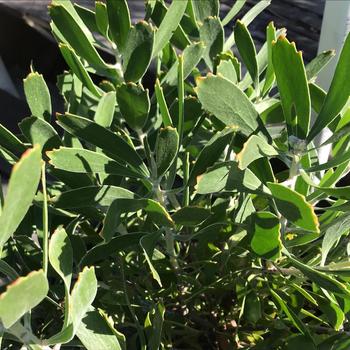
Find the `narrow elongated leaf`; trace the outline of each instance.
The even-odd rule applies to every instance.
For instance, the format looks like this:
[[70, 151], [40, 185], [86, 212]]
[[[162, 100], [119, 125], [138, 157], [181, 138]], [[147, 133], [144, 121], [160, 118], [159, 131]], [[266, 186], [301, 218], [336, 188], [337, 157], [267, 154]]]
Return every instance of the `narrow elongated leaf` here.
[[7, 287], [6, 291], [0, 295], [0, 318], [5, 328], [9, 328], [25, 314], [40, 303], [47, 295], [49, 288], [47, 279], [43, 271], [39, 270], [40, 271], [33, 271], [24, 277], [20, 277]]
[[227, 13], [225, 17], [222, 21], [222, 25], [224, 26], [228, 24], [239, 12], [242, 9], [246, 2], [246, 0], [236, 0], [234, 4], [231, 8], [229, 12]]
[[51, 164], [56, 168], [70, 172], [81, 173], [101, 173], [132, 177], [137, 177], [135, 178], [143, 177], [143, 175], [131, 169], [125, 165], [119, 163], [103, 154], [80, 148], [70, 148], [62, 147], [57, 150], [52, 151], [47, 153]]
[[135, 82], [142, 78], [146, 71], [150, 63], [152, 56], [154, 41], [154, 30], [152, 26], [143, 20], [130, 29], [123, 54], [123, 63], [124, 77], [127, 82], [131, 81]]
[[[205, 47], [203, 42], [197, 42], [199, 43], [194, 43], [186, 47], [182, 54], [183, 56], [183, 62], [184, 80], [190, 75], [192, 71], [198, 64], [202, 57], [204, 53]], [[178, 64], [178, 60], [177, 60], [170, 69], [162, 81], [162, 84], [165, 83], [171, 86], [176, 85], [177, 81]]]
[[17, 138], [13, 133], [6, 128], [0, 124], [0, 146], [7, 150], [16, 155], [19, 155], [26, 151], [26, 147], [22, 142], [22, 141]]
[[202, 207], [188, 206], [182, 208], [178, 210], [172, 215], [172, 219], [174, 220], [177, 225], [191, 226], [195, 226], [198, 225], [209, 217], [211, 213], [210, 210]]
[[[271, 0], [263, 0], [265, 1], [260, 1], [255, 5], [242, 17], [241, 21], [247, 28], [251, 22], [263, 11], [265, 10], [265, 8], [269, 6], [271, 2]], [[233, 31], [226, 41], [224, 45], [224, 51], [228, 50], [233, 46], [235, 42], [235, 38], [234, 31]]]
[[[19, 162], [13, 167], [4, 204], [0, 218], [0, 246], [1, 248], [15, 231], [23, 219], [32, 203], [40, 180], [41, 168], [41, 153], [39, 145], [34, 147], [23, 154]], [[30, 182], [26, 180], [30, 178]]]
[[180, 1], [176, 1], [172, 2], [155, 35], [155, 40], [153, 52], [153, 56], [157, 56], [171, 38], [174, 32], [178, 26], [185, 12], [187, 5], [188, 0], [184, 0]]
[[136, 232], [115, 237], [107, 243], [103, 242], [102, 244], [95, 246], [88, 251], [79, 264], [81, 266], [85, 266], [93, 264], [101, 260], [106, 259], [109, 255], [117, 253], [117, 252], [125, 250], [139, 243], [141, 237], [147, 233], [140, 232]]
[[246, 26], [242, 22], [238, 20], [236, 23], [234, 30], [236, 44], [241, 57], [244, 63], [245, 64], [254, 84], [256, 89], [260, 88], [259, 87], [259, 72], [257, 60], [256, 56], [256, 51], [254, 43], [250, 34]]
[[87, 350], [120, 350], [122, 349], [119, 343], [118, 339], [109, 326], [104, 318], [97, 310], [92, 307], [90, 307], [83, 318], [76, 332], [77, 336]]
[[113, 201], [117, 199], [125, 198], [134, 199], [136, 195], [132, 192], [126, 189], [119, 187], [104, 185], [106, 186], [93, 186], [83, 187], [76, 189], [64, 192], [52, 198], [51, 202], [55, 207], [64, 209], [79, 208], [90, 206], [97, 206], [106, 207], [110, 206]]
[[290, 43], [284, 36], [280, 36], [278, 40], [273, 44], [272, 51], [272, 59], [279, 91], [281, 96], [281, 100], [284, 114], [287, 125], [289, 135], [294, 135], [301, 139], [305, 139], [308, 133], [310, 121], [311, 106], [310, 99], [310, 95], [304, 66], [301, 51], [297, 52], [296, 48], [294, 43]]
[[[169, 45], [170, 43], [174, 45], [177, 49], [184, 50], [191, 42], [180, 23], [175, 30], [174, 30], [169, 42], [163, 49], [167, 47], [170, 48]], [[154, 8], [150, 17], [156, 26], [159, 28], [164, 18], [168, 11], [168, 9], [165, 2], [156, 1]], [[184, 25], [190, 25], [192, 28], [186, 31], [190, 31], [193, 29], [193, 25], [189, 22], [189, 18], [185, 16], [181, 20]]]
[[73, 135], [82, 139], [100, 148], [117, 160], [122, 160], [133, 166], [137, 169], [142, 169], [143, 174], [148, 175], [148, 171], [135, 149], [120, 136], [85, 118], [69, 114], [57, 115], [58, 124], [64, 129]]
[[162, 330], [164, 321], [165, 307], [162, 303], [158, 303], [151, 312], [148, 313], [145, 322], [145, 331], [147, 335], [148, 341], [148, 350], [158, 350], [161, 344], [162, 334]]
[[96, 1], [95, 4], [95, 14], [94, 19], [98, 30], [104, 37], [108, 37], [108, 30], [109, 26], [107, 8], [106, 4], [101, 1]]
[[203, 57], [206, 63], [210, 70], [213, 70], [214, 60], [217, 55], [223, 51], [224, 35], [224, 31], [220, 21], [217, 17], [209, 17], [205, 19], [199, 29], [200, 36], [200, 40], [204, 43], [205, 49], [203, 53]]
[[[105, 69], [106, 65], [94, 47], [91, 40], [88, 29], [83, 27], [72, 15], [67, 9], [65, 5], [59, 4], [57, 2], [51, 4], [49, 8], [50, 15], [55, 25], [64, 37], [66, 41], [77, 53], [80, 56], [96, 67], [101, 67]], [[119, 4], [119, 1], [115, 2]]]
[[265, 157], [270, 157], [278, 155], [278, 153], [274, 147], [269, 144], [262, 138], [253, 134], [249, 139], [245, 142], [241, 151], [236, 158], [239, 164], [239, 168], [243, 170], [249, 166], [252, 162], [258, 159]]
[[70, 293], [69, 292], [71, 281], [72, 276], [73, 260], [73, 252], [70, 240], [64, 228], [60, 226], [54, 233], [51, 237], [49, 247], [49, 259], [51, 264], [54, 269], [60, 276], [64, 282], [66, 288], [66, 292]]
[[96, 97], [101, 95], [98, 89], [94, 84], [90, 76], [78, 57], [72, 48], [65, 44], [59, 44], [60, 51], [66, 62], [72, 71], [78, 78]]
[[95, 114], [94, 119], [96, 123], [106, 128], [110, 127], [112, 123], [115, 110], [116, 100], [116, 92], [115, 94], [114, 90], [103, 95], [98, 104]]
[[195, 163], [191, 171], [189, 179], [189, 183], [191, 184], [195, 181], [197, 177], [205, 172], [207, 168], [213, 165], [217, 161], [224, 150], [228, 144], [229, 144], [233, 134], [237, 130], [233, 127], [226, 127], [224, 130], [214, 135], [204, 147], [199, 154]]
[[321, 249], [322, 254], [321, 265], [323, 266], [325, 263], [329, 252], [334, 245], [340, 238], [344, 234], [350, 229], [350, 216], [347, 212], [335, 219], [325, 228], [324, 237], [322, 243], [322, 251]]
[[122, 114], [129, 126], [135, 130], [140, 130], [146, 122], [150, 108], [150, 103], [148, 89], [145, 90], [141, 84], [127, 83], [129, 84], [123, 84], [118, 88], [117, 93], [117, 99], [121, 114]]
[[281, 252], [282, 244], [280, 236], [280, 222], [278, 218], [273, 214], [269, 212], [257, 212], [252, 215], [252, 224], [251, 231], [250, 246], [253, 252], [260, 257], [266, 259], [271, 260], [275, 260], [281, 257]]
[[268, 186], [276, 203], [277, 207], [280, 212], [285, 218], [293, 223], [298, 226], [306, 230], [317, 232], [319, 232], [319, 225], [317, 217], [311, 205], [305, 201], [305, 197], [296, 192], [291, 189], [280, 184], [274, 183], [268, 183]]
[[316, 172], [333, 168], [345, 163], [349, 163], [350, 161], [350, 150], [343, 153], [339, 154], [338, 154], [333, 158], [329, 160], [325, 163], [319, 164], [314, 165], [304, 170], [307, 172]]
[[211, 17], [218, 17], [219, 15], [219, 11], [220, 5], [218, 0], [203, 0], [201, 1], [191, 0], [192, 2], [193, 11], [194, 11], [197, 22], [203, 23], [206, 18]]
[[145, 257], [151, 271], [153, 277], [158, 283], [160, 287], [162, 287], [162, 283], [159, 275], [157, 271], [154, 267], [152, 262], [152, 258], [155, 247], [159, 240], [162, 234], [161, 231], [157, 231], [143, 236], [140, 240], [140, 245], [144, 251]]
[[[327, 184], [321, 184], [319, 185], [315, 184], [305, 172], [305, 171], [301, 170], [300, 173], [306, 183], [315, 188], [319, 190], [320, 190], [319, 194], [327, 194], [331, 196], [333, 196], [339, 199], [343, 199], [350, 200], [350, 186], [338, 187], [327, 187], [326, 188]], [[340, 178], [343, 172], [344, 174], [344, 169], [340, 168], [344, 165], [345, 170], [348, 166], [345, 164], [343, 164], [336, 170], [340, 169], [341, 171], [339, 174], [337, 173], [335, 178], [333, 177], [328, 181], [327, 182], [331, 183], [328, 185], [332, 185]]]
[[289, 255], [289, 259], [292, 265], [298, 269], [306, 276], [315, 283], [322, 288], [326, 289], [328, 291], [340, 296], [348, 298], [350, 297], [350, 291], [348, 287], [344, 284], [338, 281], [332, 277], [309, 266], [302, 263]]
[[24, 136], [33, 144], [39, 144], [44, 152], [58, 147], [63, 143], [54, 128], [49, 123], [42, 119], [35, 117], [30, 117], [22, 120], [19, 124], [19, 126]]
[[131, 26], [130, 19], [130, 15], [128, 5], [126, 0], [117, 0], [119, 1], [111, 0], [106, 1], [107, 6], [107, 10], [109, 22], [109, 30], [110, 36], [117, 46], [119, 51], [123, 51], [126, 44], [129, 31]]
[[337, 66], [326, 99], [318, 116], [307, 138], [309, 142], [314, 139], [314, 137], [336, 117], [348, 100], [350, 93], [350, 81], [347, 77], [347, 73], [350, 69], [350, 35], [348, 34], [341, 52]]
[[105, 242], [109, 242], [117, 231], [118, 226], [120, 223], [120, 218], [121, 214], [120, 203], [116, 199], [109, 207], [104, 220], [103, 223], [103, 227], [99, 235], [103, 238]]
[[23, 84], [27, 102], [31, 111], [32, 115], [38, 118], [41, 118], [49, 122], [51, 118], [52, 111], [50, 94], [48, 88], [42, 75], [36, 72], [32, 72], [24, 79]]
[[305, 68], [308, 81], [312, 80], [313, 78], [317, 77], [318, 73], [322, 70], [335, 55], [335, 51], [333, 50], [328, 50], [330, 51], [325, 51], [321, 53], [308, 64], [307, 64]]
[[218, 76], [211, 75], [205, 78], [199, 78], [197, 81], [197, 86], [196, 91], [204, 109], [215, 115], [218, 119], [228, 126], [236, 127], [238, 131], [239, 131], [246, 135], [249, 135], [259, 128], [258, 119], [259, 117], [254, 107], [246, 95], [235, 85], [226, 79]]
[[176, 129], [171, 127], [167, 127], [160, 130], [158, 136], [156, 146], [156, 156], [157, 172], [157, 176], [159, 177], [163, 176], [173, 163], [177, 155], [179, 143], [179, 136]]
[[292, 309], [287, 306], [287, 305], [279, 295], [279, 294], [271, 289], [270, 288], [270, 292], [273, 297], [274, 298], [281, 309], [292, 323], [302, 334], [307, 335], [309, 334], [309, 331], [300, 319], [294, 312]]
[[163, 121], [164, 127], [171, 127], [174, 125], [173, 124], [169, 111], [164, 95], [163, 90], [158, 79], [156, 81], [155, 88], [155, 92], [160, 112]]
[[276, 39], [276, 29], [274, 26], [273, 22], [270, 22], [266, 30], [267, 45], [268, 57], [268, 64], [266, 73], [264, 86], [262, 91], [262, 95], [265, 96], [270, 90], [273, 85], [275, 78], [273, 63], [272, 58], [272, 44]]
[[79, 327], [81, 322], [95, 298], [97, 291], [97, 280], [95, 274], [94, 267], [85, 267], [81, 273], [79, 273], [78, 279], [73, 288], [71, 295], [71, 320], [73, 324], [75, 332]]

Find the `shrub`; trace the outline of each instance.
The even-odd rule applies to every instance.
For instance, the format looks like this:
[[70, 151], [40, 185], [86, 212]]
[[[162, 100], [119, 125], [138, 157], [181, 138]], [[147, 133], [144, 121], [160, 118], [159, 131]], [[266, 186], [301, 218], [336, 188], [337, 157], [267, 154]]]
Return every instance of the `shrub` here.
[[[69, 348], [118, 349], [342, 349], [348, 348], [350, 298], [348, 244], [350, 187], [336, 186], [349, 170], [349, 150], [350, 36], [346, 39], [328, 94], [316, 84], [316, 75], [335, 54], [331, 51], [322, 53], [305, 67], [301, 54], [285, 35], [285, 31], [268, 24], [265, 43], [258, 54], [247, 26], [270, 2], [261, 1], [235, 23], [233, 32], [225, 39], [224, 26], [231, 25], [245, 1], [237, 1], [225, 18], [219, 19], [219, 1], [146, 1], [146, 19], [131, 26], [127, 0], [96, 2], [95, 12], [62, 0], [54, 0], [50, 6], [51, 26], [69, 70], [58, 77], [58, 87], [65, 101], [65, 113], [56, 115], [57, 130], [50, 124], [52, 113], [50, 95], [42, 75], [33, 70], [24, 81], [24, 90], [32, 115], [19, 123], [21, 134], [17, 136], [0, 126], [1, 157], [14, 166], [0, 215], [1, 271], [7, 286], [0, 298], [3, 344], [6, 350], [23, 343], [28, 349], [46, 349], [60, 343]], [[114, 52], [115, 63], [107, 63], [101, 56], [104, 49]], [[319, 143], [316, 138], [327, 126], [331, 136]]]

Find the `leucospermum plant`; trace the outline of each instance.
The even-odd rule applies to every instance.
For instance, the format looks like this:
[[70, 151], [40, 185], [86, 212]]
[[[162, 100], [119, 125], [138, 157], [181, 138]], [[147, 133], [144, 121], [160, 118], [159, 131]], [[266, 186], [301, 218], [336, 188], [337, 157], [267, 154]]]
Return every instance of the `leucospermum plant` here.
[[[345, 349], [349, 347], [350, 273], [348, 233], [350, 228], [349, 204], [350, 187], [341, 181], [349, 171], [350, 121], [350, 36], [346, 39], [328, 93], [317, 85], [317, 74], [334, 55], [334, 51], [324, 52], [306, 66], [295, 45], [287, 40], [285, 28], [276, 29], [272, 22], [266, 28], [266, 42], [258, 51], [247, 27], [270, 2], [261, 1], [239, 18], [245, 0], [237, 0], [224, 19], [219, 16], [219, 0], [174, 0], [170, 3], [159, 0], [146, 0], [144, 21], [131, 23], [127, 0], [96, 2], [94, 12], [65, 0], [54, 0], [49, 7], [52, 31], [69, 69], [58, 77], [58, 87], [65, 101], [65, 113], [53, 116], [49, 91], [42, 76], [33, 70], [24, 81], [24, 89], [31, 115], [19, 123], [21, 134], [17, 135], [0, 126], [0, 154], [13, 168], [5, 196], [1, 198], [0, 228], [2, 291], [0, 302], [2, 348], [118, 350], [133, 349], [308, 349], [312, 350]], [[327, 127], [330, 136], [320, 142], [318, 137]], [[113, 53], [114, 61], [106, 61], [105, 50]], [[232, 28], [232, 33], [225, 38], [225, 27]]]

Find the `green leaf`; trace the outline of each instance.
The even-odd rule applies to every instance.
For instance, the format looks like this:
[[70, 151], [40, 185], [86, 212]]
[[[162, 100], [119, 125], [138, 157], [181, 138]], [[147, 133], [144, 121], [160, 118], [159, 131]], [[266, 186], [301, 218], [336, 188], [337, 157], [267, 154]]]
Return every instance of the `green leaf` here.
[[281, 257], [281, 252], [282, 244], [280, 234], [280, 229], [281, 227], [279, 219], [273, 214], [269, 212], [257, 212], [252, 215], [252, 224], [251, 231], [250, 246], [253, 252], [258, 256], [262, 258], [274, 261]]
[[333, 50], [328, 50], [330, 51], [325, 51], [321, 53], [309, 63], [307, 64], [305, 68], [308, 81], [314, 80], [312, 79], [316, 77], [317, 77], [318, 73], [322, 70], [335, 55], [335, 51]]
[[109, 22], [109, 32], [110, 36], [116, 45], [119, 51], [123, 52], [124, 48], [126, 44], [129, 31], [131, 26], [130, 19], [130, 15], [128, 5], [126, 0], [117, 0], [119, 1], [111, 0], [106, 1], [107, 6], [107, 10]]
[[114, 200], [108, 209], [105, 218], [103, 222], [103, 226], [101, 231], [99, 234], [104, 240], [105, 242], [109, 242], [113, 237], [115, 233], [116, 233], [121, 220], [120, 219], [121, 214], [120, 203], [118, 200]]
[[103, 186], [92, 186], [84, 187], [64, 192], [50, 199], [51, 204], [60, 209], [76, 209], [90, 207], [96, 207], [104, 209], [108, 208], [115, 200], [119, 201], [121, 213], [130, 212], [135, 212], [142, 209], [146, 211], [151, 216], [154, 221], [160, 225], [168, 226], [172, 226], [173, 222], [170, 216], [163, 206], [151, 199], [140, 198], [134, 193], [121, 187], [106, 185]]
[[211, 17], [218, 17], [219, 13], [220, 5], [218, 0], [200, 0], [202, 1], [191, 0], [192, 2], [193, 11], [194, 11], [197, 22], [202, 23], [204, 22], [206, 18]]
[[210, 75], [205, 78], [199, 78], [197, 81], [197, 86], [196, 91], [204, 109], [215, 115], [221, 122], [228, 126], [235, 127], [245, 135], [249, 135], [259, 128], [258, 119], [259, 117], [253, 105], [245, 94], [234, 84], [222, 77]]
[[9, 182], [5, 201], [0, 218], [0, 247], [2, 247], [15, 231], [23, 219], [28, 210], [31, 205], [37, 190], [40, 179], [41, 171], [41, 153], [39, 145], [34, 147], [34, 148], [26, 151], [22, 156], [19, 162], [14, 165]]
[[155, 231], [157, 232], [150, 233], [141, 237], [140, 241], [140, 245], [142, 248], [145, 255], [145, 257], [151, 271], [153, 277], [158, 283], [160, 287], [162, 287], [162, 283], [159, 275], [152, 262], [152, 258], [155, 247], [157, 244], [163, 232], [159, 231]]
[[309, 231], [319, 232], [319, 226], [318, 219], [316, 215], [312, 206], [306, 201], [304, 196], [296, 192], [291, 189], [280, 184], [274, 183], [268, 183], [268, 187], [270, 190], [275, 201], [277, 207], [280, 213], [288, 220], [297, 226]]
[[289, 260], [294, 267], [298, 269], [307, 277], [317, 285], [322, 288], [323, 288], [329, 292], [333, 293], [342, 297], [349, 298], [350, 296], [350, 291], [346, 285], [329, 276], [325, 273], [318, 271], [311, 267], [302, 263], [289, 255]]
[[147, 120], [150, 107], [150, 103], [148, 89], [145, 90], [141, 84], [127, 83], [120, 86], [117, 91], [117, 99], [120, 111], [126, 121], [131, 128], [135, 130], [141, 130]]
[[65, 115], [57, 115], [58, 123], [62, 128], [73, 135], [82, 139], [104, 150], [109, 155], [118, 161], [124, 161], [129, 164], [142, 171], [147, 177], [148, 171], [141, 158], [136, 151], [135, 148], [128, 143], [120, 136], [85, 118], [66, 113]]
[[253, 134], [244, 144], [242, 149], [239, 154], [237, 154], [236, 158], [239, 164], [239, 168], [243, 170], [247, 168], [251, 163], [258, 159], [266, 157], [270, 157], [278, 155], [278, 153], [274, 147], [269, 144], [262, 138]]
[[[74, 2], [73, 9], [75, 12], [76, 17], [74, 17], [78, 22], [82, 22], [86, 31], [88, 37], [93, 41], [92, 33], [87, 32], [87, 30], [91, 32], [99, 32], [99, 30], [96, 23], [96, 14], [94, 11], [80, 5]], [[70, 11], [71, 15], [73, 15], [73, 11]], [[62, 0], [59, 3], [63, 5]], [[54, 0], [54, 2], [58, 2], [57, 1]], [[66, 9], [69, 11], [69, 8]]]
[[317, 164], [305, 169], [305, 171], [309, 173], [312, 172], [316, 172], [329, 169], [334, 168], [342, 164], [350, 162], [350, 150], [347, 151], [339, 154], [339, 153], [334, 157], [329, 160], [325, 163], [319, 164]]
[[138, 244], [142, 236], [146, 234], [142, 232], [136, 232], [115, 237], [108, 242], [104, 242], [91, 248], [83, 257], [79, 264], [81, 266], [85, 266], [89, 265], [94, 264], [99, 261], [104, 260], [110, 255], [128, 249], [128, 248]]
[[305, 335], [309, 335], [309, 332], [307, 328], [297, 315], [296, 315], [292, 309], [288, 307], [288, 306], [279, 295], [279, 294], [271, 289], [270, 288], [270, 292], [273, 297], [279, 306], [281, 310], [285, 313], [288, 318], [292, 323], [301, 333]]
[[202, 207], [192, 206], [189, 206], [178, 209], [172, 216], [172, 219], [176, 222], [174, 223], [178, 225], [189, 226], [194, 226], [198, 225], [208, 218], [211, 214], [210, 210]]
[[130, 29], [123, 53], [123, 65], [124, 77], [127, 82], [131, 81], [136, 82], [143, 77], [148, 68], [151, 61], [153, 49], [154, 41], [154, 30], [152, 26], [143, 20], [142, 22], [138, 22], [135, 26]]
[[73, 288], [71, 295], [71, 314], [73, 326], [75, 331], [78, 330], [81, 322], [95, 298], [97, 291], [97, 279], [96, 279], [94, 267], [85, 267], [81, 273], [79, 273], [78, 279]]
[[60, 226], [53, 234], [50, 239], [49, 250], [49, 259], [51, 264], [54, 269], [60, 276], [64, 282], [66, 290], [69, 293], [72, 275], [73, 263], [73, 252], [70, 240], [64, 228]]
[[108, 17], [107, 7], [106, 4], [101, 1], [96, 1], [95, 4], [95, 22], [98, 30], [104, 37], [108, 37], [108, 30], [109, 26]]
[[227, 127], [216, 134], [208, 141], [199, 154], [190, 174], [189, 181], [190, 184], [194, 183], [197, 177], [205, 172], [207, 168], [213, 165], [217, 161], [224, 150], [229, 143], [233, 135], [236, 130], [234, 127]]
[[109, 207], [114, 200], [124, 198], [128, 198], [130, 199], [135, 198], [136, 195], [132, 192], [126, 189], [119, 187], [106, 185], [104, 186], [93, 186], [83, 187], [76, 189], [67, 191], [60, 194], [50, 199], [50, 201], [55, 207], [63, 209], [81, 208], [83, 207], [94, 206]]
[[279, 91], [281, 96], [281, 100], [285, 119], [287, 124], [288, 134], [293, 135], [301, 139], [305, 139], [308, 133], [310, 121], [311, 106], [309, 89], [301, 52], [297, 52], [296, 48], [294, 43], [290, 43], [284, 36], [280, 36], [277, 41], [272, 45], [272, 59]]
[[177, 28], [185, 12], [187, 5], [188, 0], [183, 0], [181, 1], [176, 1], [172, 2], [155, 35], [155, 40], [153, 52], [153, 57], [157, 56], [169, 41], [173, 35], [173, 33]]
[[331, 221], [331, 223], [326, 227], [324, 231], [324, 235], [322, 243], [322, 248], [321, 252], [322, 252], [321, 266], [323, 266], [325, 263], [329, 252], [334, 245], [340, 238], [344, 234], [350, 229], [350, 216], [347, 212]]
[[118, 339], [111, 329], [107, 322], [101, 314], [94, 308], [90, 307], [83, 318], [76, 332], [77, 336], [87, 350], [120, 350], [122, 349], [119, 343]]
[[49, 123], [42, 119], [35, 117], [29, 117], [22, 120], [19, 124], [19, 126], [24, 136], [33, 144], [39, 144], [41, 147], [43, 152], [59, 147], [63, 143], [54, 128]]
[[204, 19], [203, 24], [199, 27], [200, 39], [204, 44], [205, 48], [203, 53], [203, 57], [207, 65], [211, 71], [213, 71], [214, 61], [217, 55], [223, 51], [224, 35], [224, 31], [222, 25], [220, 21], [217, 17], [209, 17]]
[[[305, 172], [306, 171], [300, 170], [300, 173], [306, 183], [315, 188], [319, 190], [321, 195], [327, 194], [328, 195], [336, 197], [336, 198], [350, 200], [350, 186], [340, 187], [327, 187], [326, 188], [327, 184], [324, 184], [316, 185]], [[338, 175], [334, 178], [330, 176], [330, 179], [326, 182], [329, 182], [331, 186], [332, 185], [336, 182], [344, 171], [344, 169], [340, 169], [344, 165], [345, 170], [348, 164], [343, 164], [337, 168], [341, 170], [340, 174], [335, 174]], [[335, 172], [330, 175], [333, 175], [337, 172]]]
[[237, 48], [244, 63], [245, 64], [254, 84], [254, 85], [257, 90], [257, 95], [259, 95], [259, 71], [258, 67], [256, 51], [254, 43], [250, 34], [247, 28], [241, 21], [237, 20], [234, 30], [235, 39]]
[[161, 344], [163, 324], [164, 322], [165, 306], [159, 302], [153, 309], [153, 310], [148, 313], [145, 322], [145, 332], [147, 335], [148, 341], [148, 345], [147, 349], [152, 350], [157, 350], [160, 348]]
[[246, 2], [246, 0], [236, 0], [234, 4], [226, 15], [222, 21], [222, 25], [224, 26], [228, 24], [239, 12], [242, 9]]
[[155, 92], [159, 108], [159, 110], [161, 114], [164, 126], [165, 127], [171, 127], [174, 125], [173, 124], [169, 111], [164, 95], [163, 90], [158, 79], [156, 81], [155, 88]]
[[46, 153], [50, 160], [50, 162], [55, 168], [76, 173], [98, 173], [111, 174], [130, 177], [134, 177], [138, 178], [143, 177], [142, 173], [137, 172], [123, 164], [121, 164], [103, 154], [80, 148], [72, 148], [60, 147], [59, 149]]
[[[91, 40], [92, 36], [88, 29], [76, 20], [76, 17], [71, 14], [67, 9], [65, 5], [59, 4], [58, 5], [57, 1], [52, 3], [49, 7], [50, 16], [54, 23], [57, 28], [63, 36], [68, 44], [72, 47], [77, 54], [83, 58], [92, 65], [98, 68], [106, 68], [106, 65], [94, 47]], [[119, 4], [119, 1], [115, 2]]]
[[237, 73], [235, 68], [234, 65], [231, 60], [222, 60], [219, 64], [216, 69], [217, 73], [217, 75], [221, 75], [228, 80], [236, 84], [238, 81]]
[[232, 192], [233, 191], [238, 191], [252, 193], [261, 193], [261, 191], [266, 191], [260, 180], [255, 176], [253, 172], [248, 169], [243, 171], [238, 168], [238, 163], [233, 161], [227, 161], [209, 168], [208, 171], [197, 179], [197, 184], [196, 189], [198, 194], [205, 194], [226, 191]]
[[261, 305], [261, 301], [258, 295], [254, 292], [250, 292], [247, 296], [245, 301], [244, 310], [244, 316], [247, 321], [251, 323], [255, 324], [261, 319], [262, 315]]
[[32, 115], [38, 118], [41, 118], [49, 122], [51, 118], [52, 111], [50, 94], [48, 88], [42, 75], [36, 72], [31, 72], [23, 81], [24, 90], [27, 102], [31, 111]]
[[0, 295], [0, 318], [5, 328], [9, 328], [24, 315], [40, 303], [47, 295], [49, 288], [47, 280], [43, 270], [30, 272], [27, 276], [19, 278], [6, 287], [7, 288], [5, 292]]
[[116, 92], [115, 94], [114, 90], [103, 95], [99, 102], [95, 113], [94, 120], [96, 123], [106, 128], [110, 127], [112, 123], [115, 110], [116, 100]]
[[176, 129], [170, 126], [159, 130], [156, 145], [156, 153], [155, 151], [156, 156], [157, 174], [158, 178], [162, 177], [167, 171], [173, 163], [176, 158], [178, 150], [179, 142], [179, 136]]
[[[197, 66], [201, 59], [204, 53], [205, 47], [203, 42], [198, 42], [187, 46], [182, 53], [183, 57], [183, 61], [184, 79], [188, 77], [196, 66]], [[177, 84], [178, 68], [178, 60], [172, 65], [172, 66], [163, 79], [162, 82], [171, 86], [175, 86]]]
[[60, 50], [67, 64], [73, 72], [78, 78], [95, 96], [99, 97], [101, 94], [98, 89], [93, 82], [91, 78], [81, 61], [72, 48], [65, 44], [59, 44]]
[[271, 21], [267, 27], [266, 31], [268, 58], [268, 64], [266, 73], [264, 86], [262, 91], [262, 95], [264, 96], [269, 92], [273, 85], [275, 80], [275, 76], [273, 64], [272, 59], [272, 44], [276, 39], [276, 29]]
[[26, 151], [26, 147], [21, 140], [20, 140], [10, 131], [6, 128], [0, 124], [0, 146], [4, 148], [6, 150], [16, 155], [19, 155]]
[[337, 66], [325, 101], [320, 112], [319, 113], [314, 124], [311, 129], [306, 141], [310, 142], [314, 137], [330, 123], [333, 121], [342, 109], [348, 100], [350, 93], [350, 81], [347, 77], [347, 73], [350, 69], [350, 36], [348, 34], [341, 52]]
[[[247, 28], [251, 22], [262, 12], [266, 9], [265, 8], [269, 6], [271, 2], [271, 0], [263, 0], [265, 1], [261, 1], [257, 2], [242, 18], [241, 21]], [[235, 42], [235, 38], [234, 31], [233, 31], [226, 41], [224, 45], [224, 51], [228, 50], [233, 46]]]

